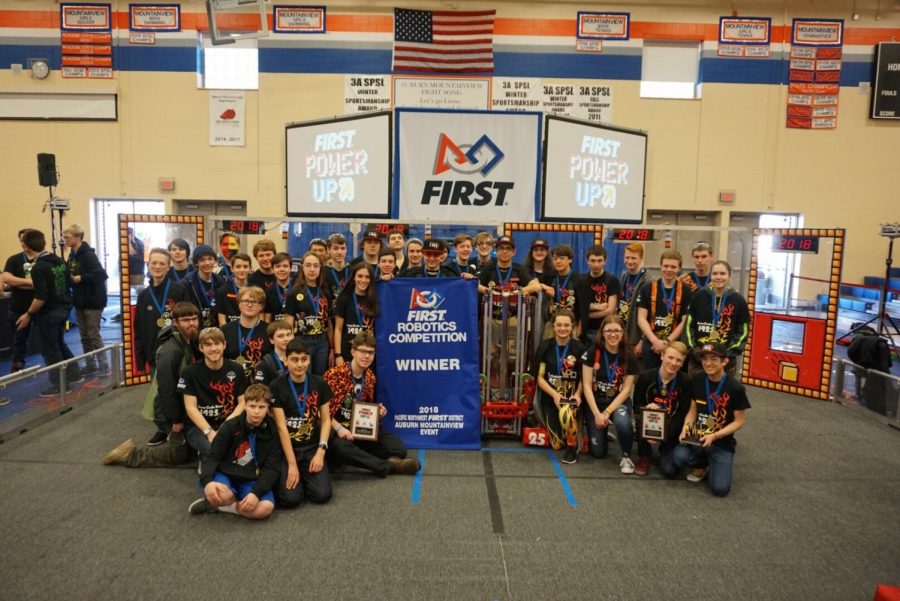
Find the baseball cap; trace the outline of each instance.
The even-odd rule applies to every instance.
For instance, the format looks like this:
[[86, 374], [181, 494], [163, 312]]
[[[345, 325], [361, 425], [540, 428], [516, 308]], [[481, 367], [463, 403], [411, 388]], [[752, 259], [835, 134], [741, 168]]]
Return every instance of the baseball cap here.
[[515, 248], [515, 243], [511, 237], [506, 235], [498, 237], [495, 243], [495, 247], [499, 247], [505, 245]]
[[549, 250], [549, 246], [545, 239], [537, 238], [531, 242], [530, 248], [533, 249], [537, 247], [542, 247]]
[[363, 242], [368, 241], [376, 241], [382, 244], [382, 239], [378, 232], [374, 231], [368, 231], [362, 238]]
[[724, 345], [718, 342], [711, 342], [702, 345], [694, 350], [694, 355], [699, 358], [707, 354], [714, 354], [722, 358], [728, 357]]
[[446, 248], [443, 241], [439, 239], [435, 238], [430, 238], [424, 242], [423, 248], [423, 252], [443, 252]]

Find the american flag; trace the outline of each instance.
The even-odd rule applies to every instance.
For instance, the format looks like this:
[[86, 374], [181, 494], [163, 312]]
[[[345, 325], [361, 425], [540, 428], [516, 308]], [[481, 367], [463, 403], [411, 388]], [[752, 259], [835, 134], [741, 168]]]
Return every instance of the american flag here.
[[392, 69], [400, 71], [451, 72], [485, 72], [494, 70], [493, 55], [493, 34], [495, 10], [479, 11], [431, 11], [395, 9], [395, 26]]

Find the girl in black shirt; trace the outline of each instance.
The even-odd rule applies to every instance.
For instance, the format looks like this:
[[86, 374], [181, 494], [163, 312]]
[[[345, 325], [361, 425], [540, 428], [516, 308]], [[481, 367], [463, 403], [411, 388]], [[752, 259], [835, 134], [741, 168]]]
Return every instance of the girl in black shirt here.
[[351, 342], [358, 333], [364, 330], [374, 334], [374, 324], [375, 318], [378, 314], [378, 306], [375, 288], [372, 284], [373, 275], [369, 266], [364, 262], [359, 262], [351, 268], [348, 282], [353, 282], [343, 288], [336, 301], [334, 313], [334, 343], [336, 355], [334, 365], [339, 366], [350, 360]]
[[324, 285], [324, 275], [321, 260], [317, 254], [309, 251], [302, 258], [301, 272], [296, 284], [291, 290], [287, 298], [285, 320], [293, 324], [296, 337], [304, 342], [310, 353], [311, 364], [310, 371], [316, 375], [322, 375], [333, 362], [332, 331], [330, 316], [332, 312], [331, 297]]

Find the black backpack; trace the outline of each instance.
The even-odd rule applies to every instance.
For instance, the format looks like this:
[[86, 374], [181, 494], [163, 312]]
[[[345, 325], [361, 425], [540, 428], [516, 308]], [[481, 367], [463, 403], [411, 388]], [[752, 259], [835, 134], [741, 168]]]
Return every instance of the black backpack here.
[[867, 326], [863, 326], [854, 330], [854, 335], [848, 350], [848, 356], [850, 360], [864, 368], [889, 373], [892, 365], [890, 349], [886, 340], [878, 335], [875, 330]]

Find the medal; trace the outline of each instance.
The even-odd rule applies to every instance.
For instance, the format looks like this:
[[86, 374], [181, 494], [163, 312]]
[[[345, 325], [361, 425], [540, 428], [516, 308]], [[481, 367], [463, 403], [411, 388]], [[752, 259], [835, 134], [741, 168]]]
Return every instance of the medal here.
[[298, 301], [302, 301], [304, 299], [304, 295], [302, 293], [298, 293], [296, 296], [296, 300]]
[[243, 366], [245, 362], [245, 360], [244, 356], [240, 355], [235, 360], [235, 362], [239, 365]]
[[156, 322], [157, 326], [161, 328], [166, 327], [172, 325], [172, 321], [164, 316], [161, 316]]
[[719, 342], [720, 338], [718, 330], [713, 330], [710, 334], [707, 341], [711, 342], [716, 343], [714, 342]]

